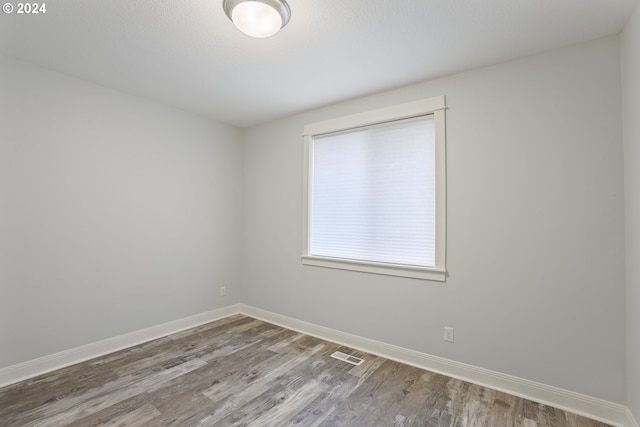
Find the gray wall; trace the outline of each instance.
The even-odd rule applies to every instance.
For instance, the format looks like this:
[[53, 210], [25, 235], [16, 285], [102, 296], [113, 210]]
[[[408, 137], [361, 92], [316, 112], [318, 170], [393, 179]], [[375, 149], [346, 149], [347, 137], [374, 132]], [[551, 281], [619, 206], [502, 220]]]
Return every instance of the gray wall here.
[[[249, 129], [245, 135], [244, 156], [242, 301], [257, 307], [335, 329], [625, 404], [625, 313], [622, 142], [619, 39], [612, 37], [484, 69], [476, 70], [311, 111]], [[301, 266], [302, 129], [307, 123], [437, 95], [447, 96], [448, 200], [448, 282], [441, 283]], [[443, 326], [455, 327], [456, 344], [442, 342]]]
[[624, 120], [625, 194], [626, 243], [627, 329], [627, 403], [636, 420], [640, 423], [640, 233], [640, 76], [640, 7], [636, 7], [636, 11], [626, 27], [622, 37], [623, 110]]
[[[238, 301], [240, 220], [241, 216], [241, 133], [237, 129], [5, 58], [0, 57], [0, 324], [0, 368], [92, 342], [214, 309]], [[219, 286], [226, 285], [228, 294], [224, 299], [217, 296]]]

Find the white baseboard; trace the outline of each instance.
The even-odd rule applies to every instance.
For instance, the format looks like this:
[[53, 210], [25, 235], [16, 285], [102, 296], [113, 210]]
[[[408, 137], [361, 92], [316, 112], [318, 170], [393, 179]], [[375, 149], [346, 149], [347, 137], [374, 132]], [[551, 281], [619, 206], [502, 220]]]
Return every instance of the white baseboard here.
[[627, 426], [630, 427], [640, 427], [640, 425], [636, 419], [634, 417], [629, 408], [626, 408]]
[[309, 323], [244, 304], [236, 304], [133, 332], [78, 347], [15, 365], [0, 369], [0, 387], [4, 386], [77, 363], [133, 346], [239, 313], [323, 339], [386, 358], [508, 393], [575, 413], [619, 427], [640, 427], [634, 417], [626, 406], [547, 385], [404, 348]]
[[271, 323], [372, 354], [476, 384], [501, 391], [581, 415], [616, 426], [625, 427], [637, 427], [627, 421], [632, 418], [626, 406], [570, 391], [478, 367], [392, 345], [309, 323], [240, 303], [240, 313]]
[[8, 385], [74, 364], [169, 335], [184, 330], [239, 313], [239, 306], [236, 304], [169, 322], [74, 348], [4, 368], [0, 369], [0, 387]]

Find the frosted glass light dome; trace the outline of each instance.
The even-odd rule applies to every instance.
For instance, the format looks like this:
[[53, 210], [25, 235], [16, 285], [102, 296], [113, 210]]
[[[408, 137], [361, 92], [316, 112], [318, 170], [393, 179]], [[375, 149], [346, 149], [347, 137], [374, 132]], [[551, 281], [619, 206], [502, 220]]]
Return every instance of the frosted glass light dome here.
[[225, 12], [239, 30], [252, 37], [259, 38], [263, 38], [271, 36], [275, 34], [288, 23], [290, 16], [290, 10], [288, 4], [283, 0], [224, 0], [223, 5]]

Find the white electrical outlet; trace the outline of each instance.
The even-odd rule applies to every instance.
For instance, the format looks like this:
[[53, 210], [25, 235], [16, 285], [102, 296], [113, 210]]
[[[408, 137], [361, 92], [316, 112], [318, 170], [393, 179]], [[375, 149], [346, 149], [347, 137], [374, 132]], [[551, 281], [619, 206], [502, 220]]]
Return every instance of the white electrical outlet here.
[[454, 342], [454, 328], [448, 327], [444, 327], [444, 341], [449, 342]]
[[226, 294], [226, 288], [227, 287], [223, 286], [219, 288], [219, 292], [220, 296], [225, 296]]

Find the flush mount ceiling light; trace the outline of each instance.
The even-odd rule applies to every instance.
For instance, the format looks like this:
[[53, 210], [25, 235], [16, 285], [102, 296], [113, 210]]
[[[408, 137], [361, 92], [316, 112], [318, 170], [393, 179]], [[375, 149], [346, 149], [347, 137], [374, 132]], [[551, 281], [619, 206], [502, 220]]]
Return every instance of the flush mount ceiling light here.
[[252, 37], [259, 38], [264, 38], [275, 34], [288, 23], [291, 15], [290, 9], [285, 0], [223, 0], [223, 7], [226, 14], [240, 31]]

